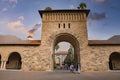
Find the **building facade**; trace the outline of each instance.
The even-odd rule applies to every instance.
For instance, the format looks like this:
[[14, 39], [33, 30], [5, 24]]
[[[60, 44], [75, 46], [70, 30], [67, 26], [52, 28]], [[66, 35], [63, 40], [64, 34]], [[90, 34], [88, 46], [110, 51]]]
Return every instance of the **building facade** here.
[[[40, 15], [42, 19], [42, 33], [41, 40], [21, 40], [12, 36], [12, 37], [9, 36], [10, 38], [4, 36], [0, 37], [1, 40], [0, 45], [0, 68], [1, 70], [12, 69], [17, 69], [25, 71], [50, 71], [54, 70], [54, 59], [55, 47], [58, 43], [63, 41], [68, 42], [74, 47], [74, 58], [75, 66], [80, 69], [82, 71], [103, 71], [116, 70], [120, 69], [120, 36], [115, 36], [107, 40], [88, 40], [87, 25], [87, 17], [89, 13], [90, 10], [85, 10], [87, 9], [83, 10], [39, 10]], [[14, 41], [9, 39], [13, 39], [14, 37]], [[80, 67], [78, 67], [76, 66], [80, 65]]]
[[[60, 70], [61, 68], [61, 70], [64, 69], [65, 69], [65, 65], [64, 62], [68, 54], [68, 52], [64, 51], [58, 51], [60, 52], [56, 52], [54, 55], [54, 60], [55, 58], [54, 62], [55, 60], [54, 69], [58, 70], [57, 69], [59, 69]], [[66, 65], [66, 67], [67, 67], [67, 66]]]

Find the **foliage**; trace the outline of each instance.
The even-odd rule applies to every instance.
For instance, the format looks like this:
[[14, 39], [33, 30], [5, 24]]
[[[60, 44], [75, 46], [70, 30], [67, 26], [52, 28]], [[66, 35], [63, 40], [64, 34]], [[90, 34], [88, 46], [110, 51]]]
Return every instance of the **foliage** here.
[[81, 2], [78, 7], [78, 9], [85, 9], [87, 7], [86, 3], [82, 2]]
[[74, 63], [74, 58], [73, 47], [71, 45], [69, 49], [68, 48], [68, 53], [64, 61], [64, 63], [69, 65], [69, 67], [71, 63]]
[[57, 51], [60, 47], [58, 44], [55, 46], [55, 50]]
[[52, 8], [50, 7], [46, 7], [45, 10], [52, 10]]

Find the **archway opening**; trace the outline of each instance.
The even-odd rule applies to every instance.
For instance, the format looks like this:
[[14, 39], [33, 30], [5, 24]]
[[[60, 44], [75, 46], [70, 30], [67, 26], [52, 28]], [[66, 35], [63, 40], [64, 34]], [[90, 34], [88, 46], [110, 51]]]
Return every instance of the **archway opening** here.
[[109, 69], [112, 70], [120, 70], [120, 53], [116, 52], [115, 52], [111, 54], [109, 58]]
[[54, 67], [55, 69], [60, 70], [68, 70], [71, 63], [74, 63], [74, 49], [72, 45], [70, 43], [66, 42], [59, 42], [55, 47], [55, 51], [54, 56], [55, 60], [54, 64], [55, 62]]
[[[80, 65], [80, 55], [79, 51], [80, 53], [79, 49], [80, 51], [79, 47], [79, 43], [76, 38], [72, 35], [67, 33], [62, 33], [58, 35], [57, 35], [54, 43], [54, 47], [53, 60], [53, 65], [54, 69], [65, 70], [69, 70], [69, 68], [70, 64], [74, 64], [74, 67], [77, 71], [78, 69], [78, 65]], [[62, 46], [63, 50], [58, 50], [57, 52], [56, 47], [57, 46], [59, 45], [64, 45]], [[57, 60], [58, 56], [59, 58], [59, 63]], [[66, 44], [67, 46], [68, 47], [65, 46]], [[60, 48], [62, 47], [60, 46], [59, 46]]]
[[22, 65], [21, 58], [21, 57], [19, 53], [15, 52], [11, 53], [9, 57], [6, 65], [6, 69], [21, 69], [21, 63]]

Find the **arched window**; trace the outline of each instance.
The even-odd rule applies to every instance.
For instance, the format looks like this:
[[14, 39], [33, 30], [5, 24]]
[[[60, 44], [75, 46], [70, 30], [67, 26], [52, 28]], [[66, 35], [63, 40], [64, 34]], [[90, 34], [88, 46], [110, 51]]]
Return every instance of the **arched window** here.
[[[56, 57], [56, 53], [59, 52], [60, 49], [62, 51], [63, 50], [64, 52], [66, 48], [66, 50], [67, 54], [62, 52], [59, 53], [61, 60], [60, 67], [63, 67], [60, 69], [66, 69], [67, 71], [68, 67], [69, 66], [71, 66], [69, 65], [73, 63], [76, 70], [78, 70], [78, 68], [80, 69], [81, 68], [77, 66], [79, 65], [78, 64], [80, 65], [80, 57], [79, 52], [80, 48], [79, 47], [79, 43], [77, 39], [72, 35], [67, 33], [61, 33], [57, 35], [56, 36], [56, 37], [54, 45], [54, 51], [55, 51], [53, 59], [53, 68], [56, 69], [57, 67], [56, 66], [56, 62], [58, 62], [58, 59], [57, 61], [55, 55]], [[60, 46], [58, 51], [56, 51], [56, 47], [55, 49], [56, 45], [60, 45]], [[69, 55], [68, 53], [69, 51]], [[63, 57], [64, 55], [64, 59]]]

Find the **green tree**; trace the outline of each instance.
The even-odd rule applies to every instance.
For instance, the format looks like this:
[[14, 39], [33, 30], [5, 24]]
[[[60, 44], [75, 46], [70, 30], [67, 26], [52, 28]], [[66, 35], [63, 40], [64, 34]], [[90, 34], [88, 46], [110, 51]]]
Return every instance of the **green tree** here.
[[69, 47], [68, 51], [70, 58], [70, 60], [73, 64], [74, 58], [74, 54], [73, 47], [74, 46], [70, 45], [70, 49]]
[[69, 67], [71, 63], [70, 54], [68, 53], [64, 61], [64, 63], [68, 65]]
[[60, 47], [58, 44], [55, 46], [55, 50], [57, 51]]
[[71, 63], [74, 63], [74, 55], [73, 48], [70, 44], [70, 48], [68, 49], [68, 53], [64, 61], [64, 63], [69, 65], [69, 67]]
[[[55, 53], [52, 55], [53, 59], [53, 63], [55, 63], [53, 65], [55, 69], [56, 66], [55, 55]], [[57, 44], [55, 47], [55, 52], [61, 47]]]
[[85, 9], [87, 7], [86, 3], [82, 2], [81, 2], [78, 7], [78, 9]]
[[52, 10], [52, 8], [50, 7], [46, 7], [45, 10]]

